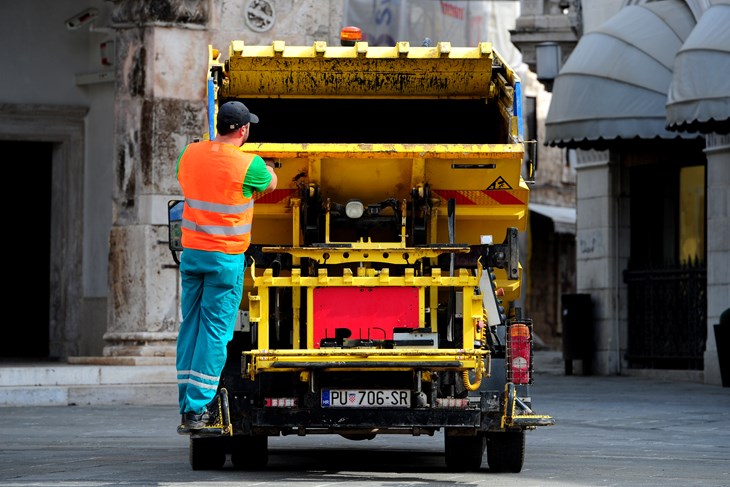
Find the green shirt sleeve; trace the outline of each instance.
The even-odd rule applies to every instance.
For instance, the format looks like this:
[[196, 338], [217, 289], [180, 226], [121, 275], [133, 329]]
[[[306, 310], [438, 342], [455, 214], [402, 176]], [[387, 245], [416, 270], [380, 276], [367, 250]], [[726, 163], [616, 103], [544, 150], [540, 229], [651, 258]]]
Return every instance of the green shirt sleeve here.
[[266, 168], [266, 163], [260, 156], [255, 155], [246, 174], [243, 187], [243, 195], [246, 197], [251, 197], [254, 192], [260, 192], [265, 190], [271, 182], [272, 176]]
[[178, 177], [179, 173], [180, 162], [184, 153], [186, 152], [187, 146], [185, 146], [181, 151], [177, 159], [176, 164], [176, 178]]

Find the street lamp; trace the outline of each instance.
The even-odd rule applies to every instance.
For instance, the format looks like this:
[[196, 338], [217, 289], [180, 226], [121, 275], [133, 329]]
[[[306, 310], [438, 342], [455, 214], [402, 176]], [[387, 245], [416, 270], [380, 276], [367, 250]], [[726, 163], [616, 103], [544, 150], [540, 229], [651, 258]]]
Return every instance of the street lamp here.
[[536, 67], [538, 80], [545, 85], [547, 90], [551, 92], [553, 81], [557, 76], [561, 65], [561, 50], [560, 45], [556, 42], [544, 42], [535, 45], [536, 57]]

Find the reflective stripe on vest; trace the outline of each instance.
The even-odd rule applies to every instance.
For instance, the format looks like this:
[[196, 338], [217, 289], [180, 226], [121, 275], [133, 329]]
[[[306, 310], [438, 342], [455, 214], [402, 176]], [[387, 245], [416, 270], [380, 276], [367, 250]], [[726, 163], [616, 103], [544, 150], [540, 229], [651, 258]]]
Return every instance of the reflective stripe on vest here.
[[243, 195], [243, 182], [254, 155], [245, 153], [230, 145], [207, 141], [202, 141], [188, 146], [180, 158], [178, 177], [185, 199], [182, 221], [182, 247], [235, 254], [243, 253], [249, 246], [253, 215], [254, 200]]
[[[247, 203], [240, 205], [229, 205], [213, 203], [198, 200], [186, 199], [185, 204], [194, 209], [232, 215], [240, 214], [245, 212], [250, 209], [253, 209], [254, 203], [253, 199]], [[199, 225], [192, 221], [186, 220], [183, 216], [182, 227], [192, 230], [213, 235], [215, 234], [226, 235], [242, 235], [251, 231], [252, 225], [249, 223], [233, 227], [210, 225]]]

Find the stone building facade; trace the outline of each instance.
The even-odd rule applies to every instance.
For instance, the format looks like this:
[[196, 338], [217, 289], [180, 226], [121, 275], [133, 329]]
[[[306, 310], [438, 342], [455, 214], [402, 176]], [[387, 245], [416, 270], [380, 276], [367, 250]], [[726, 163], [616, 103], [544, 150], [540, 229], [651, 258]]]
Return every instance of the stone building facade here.
[[[577, 291], [591, 296], [594, 306], [591, 369], [604, 375], [641, 371], [675, 375], [712, 384], [720, 384], [719, 345], [713, 332], [721, 313], [730, 306], [729, 229], [730, 153], [730, 91], [726, 82], [730, 69], [730, 39], [727, 24], [730, 20], [730, 5], [726, 0], [595, 1], [591, 0], [551, 1], [522, 0], [524, 18], [518, 21], [512, 39], [525, 53], [545, 42], [567, 47], [571, 55], [563, 57], [559, 75], [551, 82], [552, 96], [546, 123], [546, 144], [575, 151], [577, 178]], [[576, 37], [574, 47], [566, 35], [568, 24]]]

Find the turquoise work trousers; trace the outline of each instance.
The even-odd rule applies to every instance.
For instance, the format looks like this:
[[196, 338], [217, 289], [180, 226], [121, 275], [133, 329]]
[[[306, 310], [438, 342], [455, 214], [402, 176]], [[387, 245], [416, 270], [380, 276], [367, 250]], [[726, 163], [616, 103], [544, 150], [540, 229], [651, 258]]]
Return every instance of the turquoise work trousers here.
[[232, 339], [242, 295], [245, 266], [245, 254], [232, 254], [187, 249], [182, 252], [180, 260], [180, 270], [182, 290], [181, 303], [182, 320], [177, 340], [176, 363], [180, 413], [192, 412], [200, 414], [216, 395], [222, 371], [226, 362], [228, 342]]

